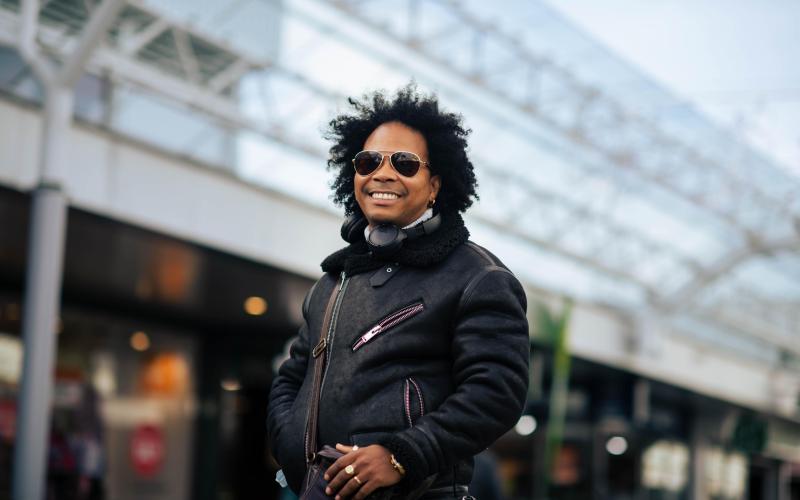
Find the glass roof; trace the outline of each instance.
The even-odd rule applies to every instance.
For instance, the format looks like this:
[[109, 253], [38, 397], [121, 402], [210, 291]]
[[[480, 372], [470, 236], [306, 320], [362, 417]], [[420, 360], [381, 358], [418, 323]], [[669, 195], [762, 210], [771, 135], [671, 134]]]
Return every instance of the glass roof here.
[[[126, 32], [144, 32], [155, 17], [164, 16], [177, 27], [161, 33], [135, 52], [135, 58], [180, 78], [188, 79], [184, 35], [197, 62], [201, 85], [207, 85], [240, 59], [249, 63], [233, 90], [226, 91], [252, 126], [236, 131], [232, 171], [249, 181], [271, 187], [328, 210], [336, 211], [329, 199], [330, 174], [324, 169], [328, 145], [322, 137], [327, 121], [346, 108], [345, 98], [378, 88], [393, 90], [414, 79], [422, 89], [436, 91], [445, 107], [461, 113], [471, 130], [470, 151], [480, 185], [481, 200], [467, 215], [473, 239], [486, 244], [529, 284], [631, 311], [670, 305], [676, 328], [694, 332], [703, 322], [702, 335], [747, 353], [753, 341], [770, 353], [776, 337], [800, 345], [800, 245], [800, 181], [764, 155], [565, 21], [542, 2], [511, 0], [501, 11], [493, 2], [432, 0], [174, 0], [162, 3], [151, 0], [126, 9], [112, 33], [116, 44], [124, 46]], [[776, 316], [783, 327], [744, 330], [745, 342], [725, 340], [731, 330], [722, 316], [737, 306], [759, 321], [765, 310]], [[84, 2], [55, 0], [48, 4], [48, 21], [78, 29], [85, 20]], [[197, 148], [197, 141], [182, 140], [174, 147]], [[0, 0], [2, 7], [15, 10], [19, 2]], [[126, 120], [148, 121], [127, 109]], [[754, 307], [743, 308], [742, 297]], [[147, 106], [136, 106], [140, 116]]]

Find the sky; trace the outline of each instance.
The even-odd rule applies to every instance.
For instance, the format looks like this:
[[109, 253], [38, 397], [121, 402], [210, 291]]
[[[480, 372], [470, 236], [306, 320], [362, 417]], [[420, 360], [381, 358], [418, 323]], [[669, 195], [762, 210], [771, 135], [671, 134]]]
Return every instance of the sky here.
[[544, 0], [547, 4], [620, 57], [628, 61], [721, 124], [732, 130], [766, 153], [795, 175], [800, 176], [800, 29], [800, 3], [795, 0], [649, 0], [645, 2], [626, 0]]

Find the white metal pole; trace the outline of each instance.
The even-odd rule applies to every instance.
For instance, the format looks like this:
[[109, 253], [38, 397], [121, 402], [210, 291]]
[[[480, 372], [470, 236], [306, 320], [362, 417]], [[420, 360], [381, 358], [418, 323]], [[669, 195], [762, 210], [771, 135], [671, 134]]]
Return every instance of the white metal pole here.
[[22, 328], [24, 348], [22, 375], [18, 400], [18, 414], [13, 469], [12, 498], [16, 500], [40, 500], [44, 498], [53, 386], [53, 372], [56, 349], [56, 323], [59, 315], [67, 215], [67, 197], [60, 186], [61, 168], [65, 158], [65, 144], [71, 121], [74, 99], [73, 88], [92, 52], [125, 4], [125, 0], [105, 0], [93, 13], [83, 32], [76, 49], [66, 60], [60, 70], [54, 71], [39, 57], [35, 37], [38, 15], [38, 1], [24, 0], [22, 7], [22, 24], [19, 42], [20, 51], [27, 62], [34, 68], [45, 89], [45, 100], [40, 158], [40, 181], [32, 196], [32, 207], [28, 245], [28, 254]]
[[17, 500], [43, 499], [53, 386], [53, 372], [56, 343], [55, 332], [59, 309], [62, 275], [67, 204], [66, 196], [55, 179], [59, 160], [63, 159], [65, 134], [71, 118], [73, 95], [71, 89], [51, 88], [46, 91], [43, 137], [40, 156], [42, 176], [40, 184], [33, 192], [22, 328], [24, 348], [22, 375], [18, 403], [18, 418], [13, 472], [13, 498]]

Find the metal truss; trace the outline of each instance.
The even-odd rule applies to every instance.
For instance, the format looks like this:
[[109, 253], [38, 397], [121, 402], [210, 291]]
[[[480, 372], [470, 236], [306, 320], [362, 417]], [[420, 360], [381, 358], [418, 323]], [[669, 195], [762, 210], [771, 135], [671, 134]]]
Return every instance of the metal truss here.
[[746, 332], [768, 342], [784, 351], [800, 357], [800, 343], [796, 340], [800, 330], [800, 301], [777, 301], [761, 296], [742, 286], [736, 286], [707, 306], [703, 307], [692, 306], [688, 308], [690, 312], [734, 331]]
[[[605, 275], [637, 284], [650, 294], [656, 294], [659, 285], [679, 267], [684, 274], [699, 265], [688, 256], [680, 255], [673, 249], [649, 240], [627, 228], [616, 226], [585, 207], [543, 190], [524, 178], [502, 170], [487, 166], [481, 170], [490, 185], [505, 201], [515, 192], [518, 207], [511, 207], [515, 213], [537, 213], [537, 221], [548, 221], [544, 227], [532, 219], [529, 224], [518, 224], [506, 217], [485, 213], [475, 216], [483, 224], [591, 268]], [[227, 87], [216, 83], [221, 81], [233, 83], [230, 75], [239, 73], [241, 68], [262, 69], [266, 66], [241, 56], [229, 55], [225, 48], [219, 48], [230, 62], [216, 73], [206, 69], [200, 78], [198, 68], [211, 66], [202, 60], [186, 63], [193, 55], [180, 55], [179, 49], [171, 50], [161, 35], [170, 32], [173, 39], [189, 39], [180, 23], [130, 5], [116, 24], [118, 34], [109, 45], [99, 48], [92, 64], [100, 71], [205, 112], [234, 127], [256, 131], [265, 137], [322, 160], [328, 155], [323, 149], [309, 147], [309, 143], [287, 133], [282, 117], [290, 115], [296, 118], [304, 106], [281, 113], [279, 104], [273, 101], [273, 115], [269, 121], [248, 119], [226, 93], [219, 93]], [[333, 104], [344, 101], [345, 96], [330, 92], [300, 75], [275, 66], [270, 68], [270, 78], [284, 78], [314, 97]], [[64, 38], [57, 32], [41, 29], [40, 37], [47, 48], [56, 52]], [[643, 267], [653, 267], [653, 260], [658, 260], [658, 272], [644, 271]], [[214, 47], [212, 39], [202, 38], [205, 47]], [[193, 39], [200, 39], [205, 35], [192, 33]], [[134, 29], [130, 18], [134, 18], [138, 24]], [[608, 240], [614, 240], [614, 245], [603, 244]], [[570, 234], [581, 235], [576, 240]], [[72, 19], [69, 24], [79, 27]]]
[[538, 187], [526, 178], [512, 172], [491, 166], [488, 162], [476, 157], [475, 163], [481, 166], [481, 178], [488, 180], [481, 197], [491, 207], [503, 207], [499, 212], [486, 209], [479, 209], [478, 219], [486, 225], [599, 272], [604, 275], [638, 285], [650, 298], [658, 296], [660, 287], [690, 275], [702, 265], [692, 257], [614, 222], [583, 205]]
[[[561, 134], [562, 138], [585, 151], [589, 151], [605, 159], [610, 169], [624, 170], [660, 187], [726, 222], [743, 234], [758, 236], [768, 227], [792, 220], [800, 215], [799, 185], [748, 148], [731, 147], [733, 138], [720, 136], [716, 144], [699, 144], [691, 139], [691, 130], [679, 134], [629, 109], [621, 98], [606, 93], [603, 89], [584, 82], [574, 73], [544, 55], [534, 53], [512, 35], [503, 32], [494, 24], [480, 20], [466, 10], [460, 2], [441, 0], [406, 0], [398, 10], [396, 1], [390, 15], [382, 15], [377, 0], [319, 0], [344, 12], [364, 29], [381, 31], [389, 44], [393, 40], [455, 75], [466, 85], [472, 85], [500, 100], [506, 101], [535, 121]], [[471, 43], [467, 58], [458, 59], [436, 50], [445, 37], [458, 37]], [[417, 20], [426, 18], [426, 8], [450, 19], [443, 30], [439, 25], [430, 33], [424, 32]], [[775, 179], [787, 181], [787, 185], [775, 186]], [[493, 61], [486, 56], [490, 45]], [[397, 10], [407, 13], [397, 17]], [[758, 176], [749, 174], [756, 168]]]
[[[673, 312], [692, 303], [707, 289], [728, 275], [742, 264], [748, 261], [756, 255], [773, 255], [785, 252], [795, 252], [800, 253], [800, 239], [792, 237], [766, 242], [751, 242], [749, 247], [730, 252], [710, 266], [703, 267], [686, 283], [672, 294], [659, 296], [655, 304], [663, 312]], [[800, 333], [800, 325], [798, 325], [797, 332]]]
[[[108, 33], [106, 43], [96, 48], [85, 69], [143, 89], [201, 112], [230, 127], [257, 132], [267, 138], [289, 146], [298, 151], [318, 157], [322, 152], [283, 135], [281, 127], [251, 119], [243, 114], [233, 90], [243, 76], [254, 71], [264, 71], [270, 63], [237, 52], [225, 42], [199, 32], [180, 21], [171, 19], [146, 7], [143, 3], [129, 0]], [[43, 51], [53, 58], [63, 60], [89, 15], [80, 2], [51, 0], [41, 11], [38, 39]], [[0, 42], [9, 45], [16, 45], [15, 33], [22, 28], [22, 18], [12, 7], [0, 10]], [[295, 82], [303, 83], [303, 75], [289, 75]]]
[[[474, 160], [492, 193], [484, 193], [484, 200], [496, 199], [473, 214], [480, 223], [565, 258], [607, 276], [640, 286], [656, 309], [673, 314], [693, 304], [703, 291], [750, 257], [796, 246], [796, 234], [783, 226], [799, 217], [797, 182], [785, 178], [767, 162], [742, 148], [726, 148], [731, 139], [722, 137], [716, 145], [697, 143], [627, 109], [621, 101], [582, 81], [578, 77], [543, 56], [534, 54], [512, 37], [471, 16], [457, 2], [408, 0], [405, 32], [388, 18], [379, 31], [372, 27], [374, 20], [365, 17], [372, 0], [302, 0], [296, 13], [332, 30], [369, 30], [412, 56], [406, 60], [426, 59], [472, 95], [487, 96], [504, 106], [482, 106], [481, 111], [503, 123], [533, 123], [556, 135], [563, 154], [576, 153], [576, 163], [587, 175], [652, 184], [720, 221], [743, 242], [737, 248], [710, 265], [616, 223], [599, 211], [538, 186], [528, 179], [478, 158]], [[201, 112], [229, 126], [247, 130], [320, 161], [328, 157], [322, 144], [310, 142], [290, 130], [282, 116], [299, 117], [308, 102], [341, 103], [345, 97], [281, 65], [249, 56], [183, 22], [171, 19], [137, 1], [129, 1], [110, 31], [106, 43], [97, 49], [86, 68], [144, 89]], [[88, 18], [92, 5], [74, 0], [52, 0], [40, 12], [39, 43], [53, 58], [60, 58]], [[256, 73], [268, 88], [268, 81], [281, 81], [304, 95], [291, 110], [286, 103], [273, 101], [269, 116], [253, 117], [243, 113], [234, 91], [243, 76]], [[439, 54], [434, 43], [459, 34], [472, 40], [472, 58], [458, 63]], [[0, 39], [11, 45], [21, 24], [12, 1], [0, 0]], [[452, 20], [426, 34], [419, 28], [424, 8], [437, 8]], [[749, 333], [787, 349], [784, 333], [777, 334], [762, 325], [747, 326]], [[345, 14], [348, 24], [327, 18], [324, 11], [314, 14], [303, 6], [328, 6]], [[700, 311], [705, 319], [729, 326], [728, 316], [710, 306]], [[507, 57], [486, 62], [484, 44], [507, 51]], [[508, 127], [528, 140], [540, 141], [527, 127]], [[797, 323], [790, 323], [785, 335], [797, 334]], [[390, 57], [371, 47], [379, 57]], [[592, 161], [579, 158], [585, 153]], [[498, 67], [504, 77], [497, 79]], [[524, 84], [514, 89], [512, 82]]]
[[[615, 277], [644, 286], [653, 306], [674, 312], [690, 307], [696, 295], [738, 265], [754, 257], [785, 248], [795, 250], [800, 246], [800, 237], [794, 227], [800, 220], [800, 183], [730, 135], [707, 124], [699, 140], [693, 136], [697, 128], [677, 126], [637, 113], [620, 98], [582, 80], [573, 72], [544, 55], [532, 52], [520, 40], [471, 14], [459, 2], [443, 0], [409, 0], [394, 3], [392, 9], [382, 9], [376, 0], [305, 0], [294, 2], [295, 12], [315, 24], [331, 29], [364, 46], [352, 30], [368, 31], [384, 39], [385, 44], [374, 44], [364, 49], [392, 64], [405, 64], [411, 70], [420, 58], [457, 81], [460, 88], [473, 89], [499, 103], [505, 103], [529, 120], [554, 133], [577, 154], [575, 165], [584, 168], [587, 174], [623, 179], [620, 174], [631, 176], [695, 207], [699, 213], [713, 216], [738, 238], [739, 243], [715, 262], [702, 266], [683, 258], [684, 269], [691, 271], [680, 288], [649, 286], [629, 260], [629, 272], [617, 273], [618, 267], [604, 262], [602, 256], [590, 253], [589, 261], [550, 238], [532, 238], [508, 217], [504, 225], [508, 232]], [[467, 56], [459, 58], [437, 49], [445, 39], [455, 37], [468, 42]], [[600, 237], [596, 248], [626, 246], [613, 230]], [[327, 6], [344, 14], [333, 23], [326, 13], [316, 13], [311, 5]], [[529, 183], [505, 182], [498, 176], [501, 186], [537, 192]], [[508, 202], [509, 214], [528, 213], [535, 197], [528, 197], [526, 210]], [[605, 224], [596, 222], [600, 217], [573, 217], [572, 222], [585, 220], [595, 228], [603, 228]], [[384, 45], [400, 45], [407, 57], [399, 57], [395, 51], [380, 48]], [[508, 108], [485, 106], [484, 112], [505, 115]], [[579, 158], [581, 153], [606, 164], [600, 168]], [[437, 26], [424, 26], [428, 11], [438, 18]], [[759, 327], [752, 332], [767, 341], [774, 337]], [[524, 127], [507, 127], [510, 133], [529, 134]], [[719, 320], [710, 309], [705, 319]], [[352, 21], [355, 28], [347, 26], [342, 17]], [[497, 116], [499, 122], [508, 121], [508, 116]], [[552, 211], [561, 203], [550, 204]]]
[[[608, 94], [603, 89], [582, 82], [575, 74], [542, 55], [533, 53], [518, 40], [490, 23], [479, 20], [464, 9], [461, 3], [441, 0], [408, 0], [404, 3], [407, 16], [396, 16], [397, 4], [390, 15], [381, 16], [380, 9], [368, 9], [376, 0], [322, 0], [318, 1], [343, 12], [364, 30], [371, 30], [383, 35], [387, 42], [403, 44], [413, 55], [421, 56], [459, 78], [464, 86], [474, 86], [498, 100], [509, 103], [532, 120], [560, 133], [561, 137], [580, 151], [587, 151], [607, 161], [606, 176], [625, 171], [657, 186], [723, 221], [748, 241], [766, 240], [765, 231], [777, 228], [779, 233], [791, 232], [791, 223], [800, 216], [800, 184], [779, 170], [750, 149], [737, 145], [733, 138], [715, 130], [717, 140], [710, 143], [698, 143], [692, 139], [693, 130], [676, 131], [627, 109], [622, 99]], [[464, 60], [440, 54], [435, 47], [443, 38], [457, 36], [472, 42], [472, 56]], [[452, 18], [443, 30], [439, 25], [431, 34], [422, 32], [421, 24], [407, 20], [424, 19], [426, 7]], [[501, 61], [485, 62], [485, 47], [492, 44], [494, 58]], [[310, 15], [309, 9], [303, 9], [303, 15]], [[325, 22], [316, 16], [313, 22]]]

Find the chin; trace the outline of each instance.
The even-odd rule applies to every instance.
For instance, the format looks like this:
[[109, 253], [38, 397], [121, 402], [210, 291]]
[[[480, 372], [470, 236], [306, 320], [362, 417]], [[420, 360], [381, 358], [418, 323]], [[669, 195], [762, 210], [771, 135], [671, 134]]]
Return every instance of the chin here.
[[388, 224], [400, 225], [396, 218], [389, 216], [366, 216], [371, 225]]
[[374, 225], [388, 224], [399, 225], [399, 223], [394, 220], [386, 218], [374, 218], [372, 219], [371, 220], [371, 224]]

